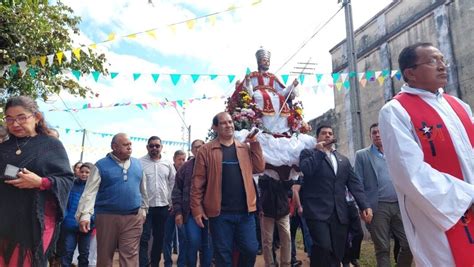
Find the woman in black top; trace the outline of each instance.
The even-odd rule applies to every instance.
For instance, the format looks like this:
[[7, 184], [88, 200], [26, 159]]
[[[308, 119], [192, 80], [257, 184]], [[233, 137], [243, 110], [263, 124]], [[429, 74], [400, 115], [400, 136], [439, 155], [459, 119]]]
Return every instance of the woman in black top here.
[[24, 96], [10, 98], [6, 104], [4, 121], [10, 136], [9, 140], [0, 144], [0, 266], [47, 266], [47, 256], [53, 249], [59, 233], [59, 224], [63, 218], [68, 195], [72, 185], [73, 177], [66, 152], [61, 142], [56, 138], [49, 135], [50, 131], [47, 127], [43, 116], [34, 100]]

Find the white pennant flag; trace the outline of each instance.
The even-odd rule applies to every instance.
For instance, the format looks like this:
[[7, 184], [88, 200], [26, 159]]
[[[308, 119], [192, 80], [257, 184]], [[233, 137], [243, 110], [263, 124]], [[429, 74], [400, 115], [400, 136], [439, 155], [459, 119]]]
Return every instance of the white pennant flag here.
[[66, 57], [62, 59], [64, 60], [62, 61], [71, 62], [71, 57], [72, 51], [70, 50], [66, 51], [64, 51], [64, 57]]
[[21, 71], [21, 76], [25, 75], [27, 68], [27, 63], [24, 61], [20, 62], [18, 64]]
[[391, 77], [393, 78], [398, 71], [399, 70], [392, 70], [391, 73]]
[[87, 55], [89, 56], [90, 54], [89, 55], [89, 50], [87, 46], [81, 46], [81, 50]]
[[48, 62], [50, 66], [54, 63], [54, 54], [50, 55], [47, 56]]
[[344, 82], [345, 82], [348, 76], [348, 73], [341, 73], [341, 81]]
[[364, 77], [365, 79], [365, 73], [358, 73], [358, 77], [359, 83]]

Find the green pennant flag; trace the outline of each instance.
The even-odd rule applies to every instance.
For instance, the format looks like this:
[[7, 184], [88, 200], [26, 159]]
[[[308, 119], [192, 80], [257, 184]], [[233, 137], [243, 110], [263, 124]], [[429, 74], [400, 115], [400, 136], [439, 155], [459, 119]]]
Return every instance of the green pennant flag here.
[[172, 81], [173, 85], [175, 85], [176, 86], [179, 81], [181, 77], [181, 74], [170, 74], [170, 77]]
[[316, 74], [316, 78], [318, 83], [320, 82], [323, 76], [323, 74]]
[[10, 66], [10, 72], [11, 76], [15, 76], [17, 74], [18, 70], [18, 66], [15, 64], [14, 64]]
[[136, 104], [136, 106], [142, 110], [143, 110], [143, 105], [141, 104]]
[[95, 81], [96, 82], [97, 82], [100, 75], [100, 72], [98, 71], [93, 71], [92, 74]]
[[374, 71], [368, 71], [370, 70], [366, 71], [366, 79], [369, 81], [373, 81], [375, 78], [374, 79], [375, 73]]
[[382, 71], [382, 75], [385, 79], [386, 78], [390, 75], [390, 70], [385, 69], [383, 70]]
[[28, 70], [31, 77], [34, 78], [36, 77], [37, 73], [37, 69], [35, 68], [29, 68], [29, 70]]
[[249, 69], [247, 66], [246, 73], [247, 75], [251, 73], [250, 67]]
[[191, 76], [193, 83], [197, 83], [195, 82], [199, 79], [200, 75], [198, 74], [191, 74]]
[[300, 74], [299, 77], [301, 84], [305, 83], [304, 82], [305, 76], [304, 74]]
[[70, 129], [68, 128], [65, 129], [66, 134], [68, 134], [70, 131]]
[[350, 88], [350, 81], [348, 80], [346, 80], [343, 84], [343, 85], [348, 91]]
[[287, 74], [283, 74], [285, 75], [281, 75], [281, 77], [283, 81], [284, 84], [286, 84], [288, 80], [289, 75]]
[[82, 108], [83, 109], [87, 109], [88, 108], [88, 104], [84, 104]]
[[141, 73], [133, 73], [133, 78], [135, 82], [137, 80], [137, 78], [138, 80], [141, 75]]
[[181, 108], [183, 105], [183, 100], [176, 100], [176, 102]]
[[76, 78], [78, 81], [80, 79], [81, 73], [79, 70], [72, 70], [72, 73]]
[[212, 74], [208, 76], [211, 78], [209, 79], [213, 80], [219, 75], [213, 74]]
[[349, 74], [349, 78], [352, 78], [357, 77], [357, 73], [353, 71], [352, 70]]
[[155, 83], [156, 83], [160, 75], [161, 74], [152, 73], [154, 74], [151, 74], [152, 77]]
[[338, 81], [340, 78], [340, 73], [334, 73], [332, 74], [333, 80], [334, 82]]
[[233, 83], [231, 82], [235, 79], [235, 75], [228, 75], [229, 83]]
[[119, 73], [117, 72], [112, 72], [110, 73], [111, 79], [113, 79], [118, 76]]

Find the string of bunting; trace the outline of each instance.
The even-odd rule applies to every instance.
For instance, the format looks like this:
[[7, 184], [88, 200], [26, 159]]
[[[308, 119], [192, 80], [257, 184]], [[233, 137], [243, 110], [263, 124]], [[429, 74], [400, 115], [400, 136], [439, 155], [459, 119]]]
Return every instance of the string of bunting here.
[[133, 103], [129, 102], [123, 103], [102, 104], [96, 105], [89, 103], [84, 104], [81, 108], [59, 109], [51, 109], [47, 111], [58, 111], [77, 112], [81, 110], [89, 109], [110, 108], [115, 107], [132, 106], [136, 106], [141, 110], [145, 110], [151, 107], [160, 107], [164, 108], [168, 106], [175, 108], [179, 106], [182, 107], [186, 105], [190, 104], [195, 101], [207, 100], [224, 99], [227, 97], [223, 95], [219, 96], [206, 97], [206, 95], [202, 95], [204, 96], [200, 98], [194, 98], [183, 100], [161, 101], [157, 102], [141, 103]]
[[[110, 133], [96, 132], [85, 129], [80, 129], [62, 128], [58, 126], [53, 127], [58, 130], [64, 130], [65, 134], [82, 133], [85, 131], [89, 134], [91, 134], [102, 137], [103, 138], [113, 137], [115, 134]], [[189, 144], [186, 142], [178, 141], [162, 140], [161, 143], [165, 145], [176, 146], [186, 146]], [[142, 137], [138, 137], [130, 136], [129, 138], [131, 141], [146, 142], [148, 141], [148, 138]]]
[[[99, 42], [74, 48], [70, 50], [56, 52], [52, 54], [31, 57], [29, 62], [24, 61], [7, 65], [0, 69], [0, 76], [3, 76], [6, 70], [18, 68], [24, 73], [26, 72], [28, 63], [33, 66], [36, 66], [38, 62], [44, 67], [48, 63], [50, 66], [56, 63], [60, 65], [64, 62], [71, 62], [74, 56], [76, 60], [81, 61], [81, 52], [82, 52], [89, 56], [89, 49], [97, 49], [97, 46], [100, 45], [121, 39], [136, 40], [138, 37], [143, 36], [154, 39], [158, 39], [160, 31], [168, 30], [175, 34], [179, 25], [185, 25], [188, 30], [193, 30], [200, 20], [206, 19], [211, 26], [214, 26], [217, 20], [217, 15], [229, 12], [234, 12], [238, 9], [244, 8], [248, 6], [253, 6], [261, 3], [263, 0], [253, 0], [250, 4], [237, 6], [233, 5], [229, 6], [227, 9], [201, 16], [174, 23], [159, 27], [119, 36], [114, 32], [109, 33], [107, 39]], [[36, 68], [29, 68], [29, 72], [34, 72]]]

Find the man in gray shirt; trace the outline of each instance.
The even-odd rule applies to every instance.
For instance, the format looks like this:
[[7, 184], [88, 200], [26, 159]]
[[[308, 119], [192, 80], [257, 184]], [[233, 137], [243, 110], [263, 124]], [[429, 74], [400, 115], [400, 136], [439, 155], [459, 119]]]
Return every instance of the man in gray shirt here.
[[378, 124], [375, 123], [370, 126], [370, 136], [373, 143], [368, 147], [360, 150], [356, 152], [355, 165], [355, 172], [362, 180], [366, 194], [373, 212], [373, 217], [372, 221], [367, 227], [371, 235], [374, 245], [378, 267], [391, 266], [390, 261], [390, 234], [393, 233], [400, 243], [401, 249], [398, 255], [398, 266], [411, 266], [412, 260], [412, 255], [404, 231], [396, 192], [389, 174], [383, 151], [382, 143], [379, 132]]

